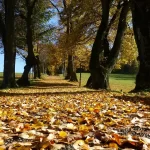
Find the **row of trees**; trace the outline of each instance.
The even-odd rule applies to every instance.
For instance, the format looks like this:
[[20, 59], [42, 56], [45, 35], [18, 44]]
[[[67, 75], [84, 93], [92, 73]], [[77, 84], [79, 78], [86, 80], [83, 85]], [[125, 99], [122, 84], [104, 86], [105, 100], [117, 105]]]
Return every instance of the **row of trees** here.
[[[67, 1], [63, 0], [62, 2], [64, 6], [62, 10], [63, 14], [65, 14], [65, 21], [64, 26], [66, 26], [66, 38], [64, 38], [66, 41], [65, 45], [67, 46], [67, 50], [69, 50], [68, 57], [68, 69], [66, 78], [72, 80], [76, 80], [76, 77], [72, 74], [74, 71], [72, 68], [74, 60], [73, 59], [74, 52], [77, 47], [82, 40], [83, 36], [87, 36], [90, 42], [93, 41], [93, 36], [90, 32], [90, 37], [87, 32], [84, 35], [84, 29], [87, 31], [94, 28], [97, 29], [97, 22], [99, 17], [100, 23], [92, 49], [89, 68], [90, 68], [91, 75], [88, 81], [86, 86], [91, 88], [98, 89], [109, 89], [109, 75], [114, 67], [118, 58], [121, 58], [122, 46], [125, 49], [130, 47], [124, 47], [124, 43], [130, 43], [135, 50], [136, 48], [135, 43], [130, 40], [130, 42], [124, 42], [125, 37], [134, 35], [137, 46], [138, 51], [139, 71], [136, 78], [136, 86], [134, 90], [136, 91], [149, 88], [150, 86], [149, 77], [149, 56], [148, 51], [150, 47], [148, 43], [150, 34], [149, 25], [150, 20], [148, 16], [149, 16], [150, 2], [147, 0], [139, 1], [141, 0], [101, 0], [100, 4], [97, 0], [96, 5], [94, 5], [92, 0], [89, 0], [85, 3], [84, 0], [79, 2], [78, 0], [74, 1]], [[98, 6], [97, 10], [98, 18], [95, 14], [94, 16], [97, 20], [93, 20], [91, 15], [94, 10], [90, 11], [90, 6], [94, 6]], [[57, 10], [61, 20], [63, 24], [61, 13], [58, 8], [60, 8], [51, 2]], [[131, 53], [128, 49], [124, 54], [130, 53], [131, 56]], [[79, 15], [80, 16], [76, 15], [76, 9]], [[134, 54], [134, 62], [136, 56]], [[87, 7], [83, 4], [89, 5]], [[84, 11], [88, 8], [88, 11]], [[82, 18], [80, 21], [80, 17]], [[86, 13], [86, 15], [83, 14]], [[76, 27], [79, 26], [79, 28]]]
[[[51, 12], [49, 10], [49, 1], [47, 0], [39, 1], [41, 0], [1, 0], [0, 3], [0, 33], [4, 49], [4, 66], [3, 81], [2, 86], [3, 88], [20, 86], [29, 85], [28, 74], [32, 66], [38, 65], [39, 61], [38, 55], [35, 55], [34, 49], [34, 45], [39, 41], [37, 40], [42, 40], [46, 34], [46, 33], [51, 32], [51, 28], [49, 27], [47, 23], [49, 20], [51, 16]], [[16, 85], [15, 76], [15, 62], [16, 52], [17, 52], [23, 56], [26, 60], [26, 66], [24, 67], [24, 71], [22, 77], [18, 80]]]
[[[16, 87], [15, 78], [15, 56], [17, 52], [26, 58], [26, 65], [24, 68], [24, 72], [22, 76], [16, 83], [20, 86], [24, 86], [29, 85], [28, 74], [31, 68], [34, 67], [39, 73], [39, 63], [40, 61], [43, 67], [43, 71], [46, 70], [55, 72], [61, 66], [66, 73], [66, 79], [73, 81], [77, 81], [76, 74], [76, 67], [81, 63], [87, 68], [88, 61], [91, 75], [87, 83], [87, 87], [98, 89], [109, 89], [109, 75], [115, 66], [119, 66], [128, 62], [131, 64], [136, 61], [137, 54], [135, 50], [136, 46], [135, 42], [137, 43], [139, 67], [139, 71], [136, 80], [136, 85], [135, 90], [139, 90], [149, 88], [150, 84], [148, 77], [149, 77], [149, 46], [148, 42], [150, 37], [149, 23], [150, 23], [149, 17], [150, 2], [147, 0], [140, 1], [140, 0], [79, 0], [71, 0], [42, 0], [44, 1], [36, 0], [0, 0], [1, 7], [0, 16], [0, 33], [4, 49], [4, 77], [2, 87]], [[53, 28], [49, 27], [49, 21], [54, 13], [57, 17], [59, 21], [56, 30], [52, 33]], [[35, 44], [37, 48], [35, 53], [34, 49]], [[134, 36], [135, 34], [135, 41], [134, 40]]]

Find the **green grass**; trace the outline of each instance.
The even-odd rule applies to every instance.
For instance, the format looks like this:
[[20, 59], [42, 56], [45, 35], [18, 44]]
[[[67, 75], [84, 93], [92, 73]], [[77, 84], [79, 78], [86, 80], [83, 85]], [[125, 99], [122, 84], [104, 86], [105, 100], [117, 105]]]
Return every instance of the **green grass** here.
[[[133, 88], [134, 90], [135, 82], [135, 75], [119, 74], [110, 74], [110, 84], [111, 90], [115, 91], [119, 91], [128, 92], [132, 90]], [[81, 82], [82, 84], [80, 85], [84, 86], [86, 83], [90, 75], [89, 73], [82, 73], [81, 78]], [[79, 73], [77, 73], [78, 81], [79, 79]]]
[[[117, 74], [111, 74], [110, 77], [110, 84], [111, 90], [115, 91], [119, 91], [128, 92], [132, 90], [133, 88], [134, 90], [135, 84], [135, 75], [118, 74]], [[86, 83], [90, 75], [89, 73], [82, 73], [81, 80], [81, 86], [87, 85], [86, 84]], [[20, 76], [21, 78], [22, 73], [16, 73], [16, 78], [17, 80]], [[1, 85], [3, 74], [3, 73], [0, 73], [0, 83]], [[77, 73], [78, 81], [79, 79], [79, 73]], [[62, 75], [61, 76], [62, 78]]]
[[[3, 76], [3, 72], [0, 72], [0, 86], [2, 84]], [[20, 78], [22, 74], [23, 73], [15, 73], [16, 79], [16, 80]]]

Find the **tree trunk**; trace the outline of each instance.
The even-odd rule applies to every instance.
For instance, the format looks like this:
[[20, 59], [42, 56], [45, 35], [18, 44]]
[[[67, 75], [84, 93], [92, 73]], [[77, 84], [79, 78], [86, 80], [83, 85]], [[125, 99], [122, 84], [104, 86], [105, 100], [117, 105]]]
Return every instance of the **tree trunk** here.
[[41, 76], [40, 65], [38, 63], [37, 65], [37, 76], [40, 80]]
[[34, 64], [34, 79], [39, 78], [40, 79], [41, 78], [40, 69], [40, 65], [39, 56], [36, 56], [36, 62], [37, 62], [35, 66]]
[[105, 37], [108, 24], [109, 14], [110, 7], [111, 1], [112, 0], [101, 0], [102, 4], [102, 18], [101, 23], [98, 30], [95, 40], [93, 45], [92, 50], [90, 61], [90, 69], [91, 71], [96, 69], [96, 71], [98, 67], [99, 69], [99, 56], [100, 54], [103, 50], [103, 41]]
[[28, 55], [26, 59], [26, 66], [24, 67], [24, 71], [22, 76], [17, 82], [18, 85], [21, 86], [26, 86], [30, 85], [29, 79], [28, 77], [30, 70], [33, 66], [37, 64], [37, 61], [35, 55], [34, 57], [33, 46], [33, 35], [32, 24], [33, 26], [32, 21], [32, 17], [33, 11], [36, 1], [37, 0], [34, 0], [32, 5], [31, 6], [31, 2], [30, 0], [26, 0], [27, 14], [26, 21], [27, 31], [26, 35], [26, 39], [28, 50]]
[[91, 76], [89, 77], [86, 87], [96, 89], [105, 89], [109, 90], [110, 89], [109, 82], [109, 74], [107, 70], [102, 66], [98, 66], [100, 67], [96, 69], [91, 72]]
[[103, 42], [107, 28], [108, 25], [109, 13], [110, 8], [111, 0], [101, 0], [102, 4], [102, 18], [101, 23], [98, 30], [94, 43], [92, 49], [90, 61], [90, 66], [91, 76], [87, 83], [87, 87], [97, 89], [101, 88], [105, 88], [105, 89], [109, 87], [109, 82], [106, 82], [107, 76], [105, 76], [106, 74], [105, 70], [104, 72], [102, 65], [100, 68], [100, 64], [99, 60], [100, 54], [103, 50]]
[[[93, 46], [91, 57], [90, 68], [91, 72], [91, 76], [87, 83], [87, 87], [93, 88], [96, 89], [110, 89], [109, 82], [109, 75], [111, 72], [114, 66], [116, 61], [119, 54], [121, 44], [122, 40], [123, 34], [126, 28], [126, 19], [129, 9], [129, 4], [128, 2], [124, 2], [124, 4], [122, 10], [120, 14], [119, 22], [117, 32], [112, 49], [110, 51], [108, 48], [108, 43], [106, 39], [107, 37], [107, 29], [109, 14], [109, 6], [108, 4], [103, 6], [103, 10], [104, 9], [107, 9], [107, 11], [105, 10], [105, 14], [104, 19], [103, 18], [98, 32]], [[104, 58], [100, 60], [100, 55], [105, 55], [102, 57]], [[106, 27], [104, 25], [105, 23]], [[98, 49], [101, 48], [101, 50]], [[104, 49], [104, 53], [103, 51]]]
[[36, 79], [38, 75], [37, 72], [37, 66], [36, 65], [33, 67], [34, 71], [34, 79]]
[[69, 55], [68, 57], [68, 61], [67, 74], [65, 78], [65, 79], [69, 79], [71, 81], [78, 81], [77, 78], [75, 68], [74, 69], [73, 55]]
[[15, 21], [14, 14], [15, 4], [15, 0], [5, 0], [5, 32], [2, 37], [3, 38], [4, 50], [4, 68], [3, 77], [2, 88], [7, 88], [16, 87], [15, 76], [15, 65], [16, 51], [15, 46], [14, 27], [14, 19]]
[[150, 2], [149, 0], [145, 0], [139, 1], [141, 0], [136, 0], [132, 2], [132, 9], [133, 27], [134, 31], [135, 39], [137, 45], [139, 56], [138, 58], [139, 62], [139, 69], [138, 73], [136, 77], [136, 85], [134, 90], [133, 91], [150, 90]]
[[24, 67], [24, 71], [20, 79], [18, 79], [17, 84], [20, 86], [29, 86], [30, 85], [29, 78], [29, 73], [31, 69], [35, 63], [35, 60], [28, 57], [26, 59], [26, 66]]
[[[67, 70], [66, 74], [67, 73], [65, 77], [66, 80], [75, 81], [79, 81], [77, 80], [76, 71], [74, 67], [73, 52], [72, 47], [69, 47], [71, 46], [67, 44], [69, 43], [69, 39], [68, 37], [70, 36], [73, 26], [72, 27], [73, 23], [72, 25], [71, 11], [69, 7], [67, 10], [67, 1], [65, 0], [63, 0], [64, 9], [66, 13], [67, 17], [66, 30], [67, 37], [66, 39], [66, 48], [68, 48], [68, 60], [67, 68], [66, 72]], [[67, 46], [68, 45], [68, 47]]]

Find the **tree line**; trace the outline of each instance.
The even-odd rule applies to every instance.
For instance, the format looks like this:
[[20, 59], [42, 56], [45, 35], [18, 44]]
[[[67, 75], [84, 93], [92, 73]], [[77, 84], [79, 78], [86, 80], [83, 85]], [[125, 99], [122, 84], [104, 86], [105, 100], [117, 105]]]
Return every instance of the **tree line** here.
[[[150, 38], [150, 4], [149, 0], [100, 0], [102, 1], [94, 0], [76, 0], [72, 1], [62, 0], [55, 1], [51, 0], [0, 0], [0, 33], [3, 49], [4, 47], [4, 69], [2, 86], [3, 88], [20, 86], [28, 86], [29, 82], [28, 75], [32, 67], [34, 66], [34, 70], [38, 73], [38, 77], [40, 77], [40, 63], [42, 64], [43, 70], [49, 71], [53, 70], [55, 72], [60, 66], [65, 73], [65, 79], [69, 79], [71, 81], [77, 81], [76, 72], [76, 68], [81, 62], [87, 68], [89, 63], [89, 69], [91, 74], [87, 82], [86, 86], [90, 88], [99, 89], [109, 89], [109, 75], [117, 63], [123, 58], [131, 62], [133, 59], [138, 61], [139, 65], [139, 69], [136, 78], [136, 85], [134, 91], [138, 91], [148, 89], [150, 88], [150, 80], [149, 75], [150, 69], [149, 52], [150, 46], [149, 42]], [[16, 84], [15, 77], [15, 61], [16, 53], [20, 54], [26, 61], [26, 66], [24, 67], [24, 71], [21, 77]], [[49, 23], [53, 16], [57, 16], [58, 22], [57, 27], [52, 27]], [[132, 49], [136, 49], [139, 56], [136, 56], [136, 51], [132, 56]]]

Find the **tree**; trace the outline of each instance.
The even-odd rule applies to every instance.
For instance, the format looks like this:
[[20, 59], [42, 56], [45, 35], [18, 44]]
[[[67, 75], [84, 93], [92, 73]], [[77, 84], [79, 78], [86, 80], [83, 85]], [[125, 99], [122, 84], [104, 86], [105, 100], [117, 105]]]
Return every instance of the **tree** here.
[[[116, 62], [115, 66], [113, 70], [113, 72], [119, 73], [135, 73], [133, 74], [137, 73], [138, 69], [138, 65], [137, 56], [138, 53], [134, 37], [132, 22], [132, 17], [130, 17], [131, 12], [129, 12], [128, 18], [129, 18], [127, 22], [128, 23], [126, 31], [124, 32], [124, 36], [121, 47], [117, 62]], [[126, 67], [130, 70], [127, 72], [125, 70]]]
[[34, 8], [36, 3], [37, 3], [37, 0], [34, 0], [32, 3], [31, 0], [25, 0], [25, 6], [26, 4], [27, 13], [25, 17], [24, 15], [26, 22], [26, 41], [28, 49], [28, 55], [26, 59], [26, 66], [24, 67], [24, 71], [22, 76], [17, 82], [18, 85], [21, 86], [26, 86], [30, 84], [29, 82], [28, 75], [32, 66], [36, 64], [36, 57], [34, 56], [33, 47], [33, 23], [32, 25], [33, 20], [32, 20]]
[[[17, 81], [18, 85], [21, 86], [27, 86], [30, 84], [29, 81], [28, 76], [30, 69], [34, 66], [39, 66], [39, 62], [40, 62], [37, 55], [35, 57], [34, 50], [34, 46], [39, 38], [51, 29], [49, 29], [41, 32], [41, 25], [47, 21], [49, 18], [51, 16], [46, 14], [47, 12], [48, 7], [47, 6], [48, 2], [47, 0], [43, 1], [35, 0], [25, 0], [25, 3], [23, 0], [22, 3], [22, 9], [20, 10], [20, 16], [25, 20], [26, 26], [25, 24], [26, 30], [26, 38], [25, 36], [27, 48], [28, 54], [26, 58], [26, 66], [24, 67], [24, 71], [21, 78]], [[23, 8], [24, 12], [22, 12], [22, 10]], [[48, 16], [48, 17], [45, 18], [45, 16]], [[45, 15], [44, 14], [45, 12]]]
[[16, 0], [4, 0], [5, 14], [4, 19], [3, 21], [2, 14], [1, 12], [0, 17], [0, 24], [1, 28], [0, 32], [1, 34], [4, 47], [4, 68], [3, 77], [2, 88], [16, 87], [15, 76], [15, 59], [16, 55], [15, 42], [15, 35], [14, 30], [15, 32], [15, 25], [14, 27], [15, 21], [15, 6]]
[[[78, 52], [78, 47], [85, 46], [91, 39], [92, 41], [95, 34], [95, 30], [97, 22], [97, 19], [99, 15], [101, 10], [100, 9], [98, 1], [88, 0], [77, 0], [71, 1], [63, 0], [58, 2], [60, 3], [50, 1], [54, 7], [57, 11], [60, 17], [61, 28], [62, 28], [60, 36], [58, 40], [59, 42], [60, 47], [64, 50], [64, 54], [63, 58], [64, 66], [66, 66], [66, 61], [67, 62], [67, 71], [66, 79], [68, 79], [72, 81], [76, 81], [76, 75], [75, 56], [77, 50]], [[66, 60], [68, 57], [67, 61]]]
[[58, 75], [58, 72], [59, 68], [62, 64], [62, 59], [61, 61], [62, 56], [62, 52], [61, 51], [56, 44], [52, 43], [48, 43], [46, 44], [40, 44], [39, 47], [39, 57], [41, 61], [41, 65], [42, 67], [43, 73], [47, 73], [49, 75]]
[[[65, 39], [66, 41], [65, 42], [67, 46], [69, 41], [69, 36], [71, 33], [73, 28], [72, 25], [73, 27], [72, 16], [71, 18], [72, 14], [72, 11], [71, 2], [67, 2], [66, 0], [63, 0], [64, 13], [66, 16], [66, 24], [65, 22], [66, 30], [66, 39]], [[67, 74], [65, 78], [65, 79], [69, 79], [71, 81], [77, 81], [76, 70], [75, 71], [74, 60], [74, 47], [73, 45], [69, 45], [68, 50], [68, 59], [67, 63], [68, 61], [67, 68]]]
[[[112, 70], [118, 57], [121, 44], [123, 36], [123, 34], [126, 28], [126, 20], [129, 9], [129, 2], [124, 0], [123, 5], [120, 1], [118, 4], [116, 11], [113, 16], [109, 23], [109, 18], [110, 10], [112, 2], [111, 0], [101, 0], [102, 6], [102, 18], [101, 23], [97, 32], [97, 33], [92, 49], [91, 57], [90, 62], [90, 67], [91, 75], [88, 81], [86, 86], [91, 88], [98, 89], [109, 89], [109, 74]], [[107, 38], [112, 24], [115, 20], [121, 7], [122, 7], [119, 18], [119, 21], [116, 35], [112, 48], [110, 49], [109, 43]]]
[[132, 9], [133, 27], [134, 31], [135, 39], [137, 45], [138, 51], [139, 69], [138, 73], [136, 77], [136, 85], [134, 90], [132, 91], [138, 91], [143, 90], [150, 89], [150, 42], [149, 44], [150, 38], [150, 1], [148, 0], [132, 0]]

